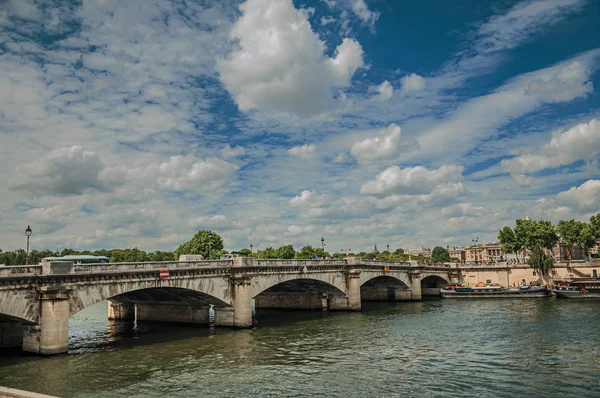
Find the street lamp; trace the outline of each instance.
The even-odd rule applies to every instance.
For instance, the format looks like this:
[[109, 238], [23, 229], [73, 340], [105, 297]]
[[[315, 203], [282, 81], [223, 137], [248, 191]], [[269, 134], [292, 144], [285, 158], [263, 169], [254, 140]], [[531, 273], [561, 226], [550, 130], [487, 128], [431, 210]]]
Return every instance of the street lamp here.
[[473, 246], [474, 246], [475, 263], [476, 265], [478, 263], [477, 258], [478, 260], [477, 253], [478, 248], [476, 247], [478, 243], [478, 238], [474, 239], [472, 239]]
[[321, 240], [322, 248], [322, 255], [324, 258], [324, 252], [325, 254], [324, 249], [324, 244], [325, 246], [324, 242], [324, 238], [322, 236]]
[[251, 255], [253, 251], [253, 246], [251, 242], [250, 247]]
[[25, 235], [27, 236], [27, 241], [26, 260], [26, 265], [30, 264], [29, 263], [29, 257], [28, 259], [29, 251], [29, 239], [32, 234], [32, 231], [29, 225], [28, 225], [25, 231]]
[[390, 247], [389, 249], [389, 244], [385, 245], [387, 246], [387, 250], [389, 254]]

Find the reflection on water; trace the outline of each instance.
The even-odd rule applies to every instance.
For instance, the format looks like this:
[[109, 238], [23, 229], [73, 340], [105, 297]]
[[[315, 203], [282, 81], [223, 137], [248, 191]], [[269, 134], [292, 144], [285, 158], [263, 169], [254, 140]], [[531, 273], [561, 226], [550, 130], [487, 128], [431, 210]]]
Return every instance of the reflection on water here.
[[249, 395], [298, 397], [329, 396], [359, 397], [372, 396], [443, 396], [457, 397], [479, 395], [506, 396], [590, 396], [600, 392], [597, 336], [600, 323], [600, 303], [549, 299], [522, 300], [475, 300], [384, 303], [364, 303], [363, 313], [258, 311], [259, 328], [239, 331], [210, 328], [106, 321], [106, 302], [90, 308], [71, 318], [70, 355], [42, 358], [18, 355], [0, 359], [0, 384], [66, 397], [132, 397], [245, 396]]

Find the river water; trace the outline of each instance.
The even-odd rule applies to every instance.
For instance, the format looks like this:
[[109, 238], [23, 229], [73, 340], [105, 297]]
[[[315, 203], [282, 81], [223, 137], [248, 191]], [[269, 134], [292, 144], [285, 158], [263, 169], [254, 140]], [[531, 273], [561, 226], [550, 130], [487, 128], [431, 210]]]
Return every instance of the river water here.
[[563, 397], [600, 396], [600, 302], [548, 299], [509, 300], [426, 300], [422, 302], [363, 303], [363, 312], [259, 312], [259, 326], [251, 330], [234, 330], [164, 325], [134, 325], [130, 323], [107, 323], [105, 302], [91, 307], [71, 318], [70, 354], [46, 358], [17, 355], [0, 357], [0, 385], [65, 397], [231, 397], [239, 396], [292, 397], [450, 397], [479, 396], [510, 397]]

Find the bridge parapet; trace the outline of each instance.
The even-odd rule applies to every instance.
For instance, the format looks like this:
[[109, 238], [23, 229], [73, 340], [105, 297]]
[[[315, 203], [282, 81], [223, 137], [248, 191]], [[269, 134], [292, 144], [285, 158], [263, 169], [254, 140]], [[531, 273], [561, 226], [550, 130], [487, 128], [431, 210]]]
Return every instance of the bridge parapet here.
[[254, 260], [254, 265], [261, 266], [324, 266], [346, 266], [346, 260], [302, 260], [290, 259], [288, 260]]
[[42, 274], [42, 267], [38, 265], [31, 266], [4, 266], [0, 267], [0, 277], [22, 276], [27, 275], [38, 275]]

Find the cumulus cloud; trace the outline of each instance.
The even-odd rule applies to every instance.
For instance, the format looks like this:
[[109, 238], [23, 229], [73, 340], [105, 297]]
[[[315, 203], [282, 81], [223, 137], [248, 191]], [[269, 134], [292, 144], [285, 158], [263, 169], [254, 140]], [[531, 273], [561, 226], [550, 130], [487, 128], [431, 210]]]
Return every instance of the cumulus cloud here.
[[241, 16], [233, 26], [230, 35], [231, 39], [239, 41], [239, 46], [224, 59], [218, 60], [217, 67], [221, 80], [242, 111], [259, 110], [284, 111], [302, 117], [312, 117], [326, 112], [335, 106], [334, 90], [348, 87], [352, 77], [357, 69], [363, 66], [363, 51], [361, 45], [353, 39], [345, 38], [335, 50], [333, 58], [324, 55], [326, 46], [312, 30], [308, 20], [309, 14], [307, 10], [296, 9], [291, 0], [248, 0], [240, 5]]
[[236, 146], [232, 148], [228, 143], [220, 152], [222, 157], [226, 159], [238, 157], [244, 155], [246, 153], [244, 148], [240, 146]]
[[35, 194], [56, 195], [60, 196], [77, 195], [89, 190], [106, 191], [112, 188], [116, 182], [109, 177], [106, 166], [96, 152], [86, 151], [80, 146], [74, 146], [67, 148], [62, 148], [51, 151], [48, 155], [17, 167], [17, 175], [10, 187], [16, 189], [25, 190]]
[[293, 147], [287, 151], [292, 155], [296, 157], [307, 159], [310, 159], [314, 157], [316, 153], [316, 145], [314, 144], [303, 144], [305, 145]]
[[568, 165], [579, 160], [590, 160], [595, 158], [600, 152], [600, 121], [593, 119], [588, 123], [582, 123], [575, 126], [566, 131], [556, 135], [547, 143], [534, 153], [528, 154], [523, 154], [517, 157], [503, 160], [501, 164], [504, 170], [508, 171], [516, 177], [522, 178], [522, 174], [530, 173], [549, 168], [564, 165]]
[[386, 81], [377, 86], [372, 87], [368, 90], [377, 94], [371, 99], [374, 101], [386, 101], [390, 99], [393, 95], [393, 88], [390, 82], [386, 80]]
[[571, 187], [569, 190], [558, 193], [556, 196], [555, 202], [560, 206], [564, 206], [581, 212], [597, 212], [600, 208], [600, 180], [591, 179], [585, 182], [581, 185], [577, 187]]
[[525, 91], [526, 95], [538, 96], [546, 102], [552, 103], [569, 101], [575, 98], [584, 97], [589, 93], [593, 91], [593, 84], [589, 79], [589, 71], [580, 62], [575, 61], [548, 77], [537, 79], [529, 83]]
[[155, 178], [160, 186], [165, 189], [178, 191], [183, 190], [197, 191], [204, 192], [217, 190], [226, 187], [234, 182], [236, 178], [235, 174], [238, 167], [221, 159], [211, 158], [204, 160], [197, 160], [191, 164], [190, 159], [180, 156], [172, 156], [169, 160], [153, 166], [149, 167], [151, 177]]
[[317, 195], [316, 192], [308, 190], [303, 190], [301, 193], [288, 201], [288, 205], [293, 207], [297, 207], [309, 205], [319, 205], [325, 201], [326, 195]]
[[402, 169], [397, 166], [390, 167], [376, 176], [375, 180], [367, 181], [361, 188], [360, 193], [381, 198], [393, 194], [406, 194], [410, 195], [429, 194], [440, 185], [450, 183], [456, 182], [462, 179], [462, 173], [463, 167], [454, 165], [444, 165], [436, 170], [429, 170], [422, 166], [410, 167]]
[[349, 162], [350, 159], [349, 158], [347, 154], [343, 152], [341, 152], [331, 161], [334, 163], [339, 164], [343, 164]]
[[398, 156], [400, 147], [401, 128], [394, 123], [393, 123], [386, 128], [378, 131], [379, 135], [373, 138], [369, 138], [354, 143], [351, 147], [350, 153], [360, 162], [371, 161], [383, 159], [389, 159]]
[[400, 79], [401, 85], [401, 91], [404, 93], [421, 91], [425, 89], [426, 85], [426, 79], [414, 73], [405, 76]]

